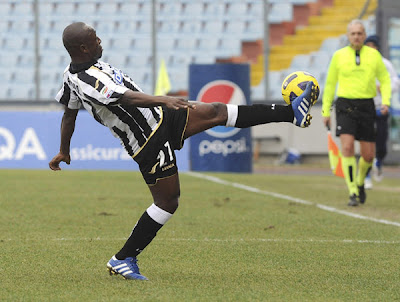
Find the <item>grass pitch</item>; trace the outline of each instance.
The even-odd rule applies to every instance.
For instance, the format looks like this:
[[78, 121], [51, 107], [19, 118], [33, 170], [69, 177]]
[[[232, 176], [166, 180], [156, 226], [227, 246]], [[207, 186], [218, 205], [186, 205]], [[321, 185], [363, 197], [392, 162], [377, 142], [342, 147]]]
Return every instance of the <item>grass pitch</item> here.
[[182, 196], [179, 209], [150, 245], [139, 257], [141, 272], [149, 278], [149, 282], [127, 281], [118, 276], [109, 277], [105, 266], [110, 257], [119, 250], [138, 218], [151, 203], [151, 195], [138, 172], [40, 171], [0, 170], [0, 300], [5, 301], [391, 301], [400, 300], [400, 227], [342, 215], [339, 211], [400, 223], [400, 200], [399, 179], [385, 179], [368, 192], [367, 204], [357, 208], [348, 208], [344, 180], [331, 176], [311, 175], [209, 174], [221, 179], [335, 208], [337, 212], [326, 211], [314, 205], [306, 205], [283, 198], [274, 197], [212, 182], [185, 174], [181, 175]]

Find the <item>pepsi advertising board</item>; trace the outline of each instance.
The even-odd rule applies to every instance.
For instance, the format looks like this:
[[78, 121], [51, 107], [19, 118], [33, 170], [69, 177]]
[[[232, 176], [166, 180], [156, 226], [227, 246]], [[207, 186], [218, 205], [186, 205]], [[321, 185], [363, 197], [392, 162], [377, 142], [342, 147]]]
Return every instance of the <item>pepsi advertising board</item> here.
[[[190, 156], [191, 170], [196, 171], [241, 172], [246, 173], [252, 172], [252, 151], [251, 130], [231, 127], [218, 126], [198, 134], [190, 138]], [[189, 99], [207, 103], [218, 102], [237, 105], [250, 105], [250, 70], [248, 64], [191, 64], [189, 68]]]

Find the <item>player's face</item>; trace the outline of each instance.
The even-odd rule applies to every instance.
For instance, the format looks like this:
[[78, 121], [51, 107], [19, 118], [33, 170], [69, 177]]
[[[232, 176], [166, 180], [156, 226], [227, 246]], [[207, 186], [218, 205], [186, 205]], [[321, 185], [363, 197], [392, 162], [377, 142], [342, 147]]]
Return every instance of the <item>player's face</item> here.
[[353, 48], [357, 50], [361, 49], [366, 38], [366, 36], [364, 28], [361, 24], [356, 23], [349, 26], [347, 34], [350, 44]]
[[97, 60], [97, 59], [101, 58], [103, 50], [102, 46], [101, 45], [101, 40], [98, 36], [97, 38], [96, 32], [94, 29], [90, 29], [90, 30], [86, 44], [88, 53], [90, 56], [92, 58]]

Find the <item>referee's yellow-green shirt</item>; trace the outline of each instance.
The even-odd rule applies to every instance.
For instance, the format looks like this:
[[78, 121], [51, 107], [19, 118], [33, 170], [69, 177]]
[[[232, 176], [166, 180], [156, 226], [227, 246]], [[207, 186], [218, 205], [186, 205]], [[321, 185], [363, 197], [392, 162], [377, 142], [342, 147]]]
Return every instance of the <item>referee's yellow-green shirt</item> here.
[[382, 104], [390, 106], [391, 92], [391, 85], [390, 76], [383, 62], [381, 54], [376, 50], [367, 46], [363, 46], [360, 51], [360, 64], [356, 66], [356, 51], [349, 46], [338, 50], [333, 54], [328, 71], [322, 101], [322, 116], [329, 117], [332, 103], [334, 99], [336, 87], [337, 85], [337, 97], [341, 97], [351, 99], [367, 99], [376, 97], [376, 79], [379, 79], [382, 98]]

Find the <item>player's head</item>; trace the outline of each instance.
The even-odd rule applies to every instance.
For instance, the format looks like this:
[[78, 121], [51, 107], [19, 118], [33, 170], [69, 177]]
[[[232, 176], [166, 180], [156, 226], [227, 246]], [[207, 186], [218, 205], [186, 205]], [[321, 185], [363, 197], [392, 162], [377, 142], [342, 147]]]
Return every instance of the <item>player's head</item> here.
[[348, 25], [347, 30], [347, 36], [351, 47], [356, 50], [360, 50], [364, 44], [365, 39], [366, 37], [365, 28], [361, 20], [357, 19], [353, 19]]
[[379, 51], [380, 44], [379, 41], [379, 37], [376, 35], [371, 35], [367, 37], [364, 43], [368, 46], [373, 48]]
[[62, 38], [64, 46], [70, 55], [72, 60], [80, 63], [99, 59], [102, 55], [102, 51], [103, 51], [100, 38], [97, 37], [96, 32], [92, 27], [82, 22], [76, 22], [69, 25], [64, 29]]

